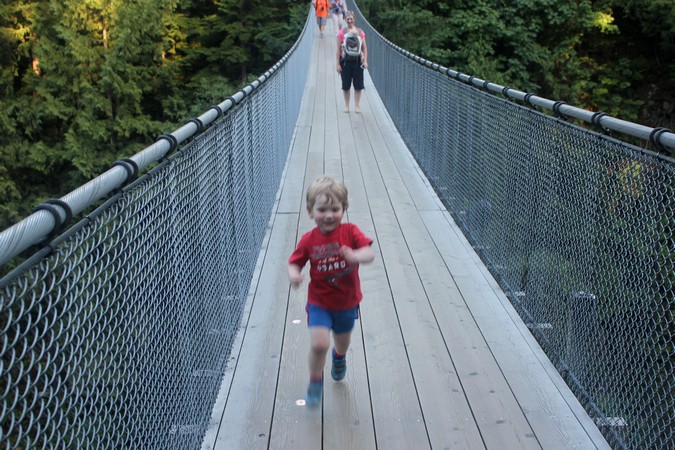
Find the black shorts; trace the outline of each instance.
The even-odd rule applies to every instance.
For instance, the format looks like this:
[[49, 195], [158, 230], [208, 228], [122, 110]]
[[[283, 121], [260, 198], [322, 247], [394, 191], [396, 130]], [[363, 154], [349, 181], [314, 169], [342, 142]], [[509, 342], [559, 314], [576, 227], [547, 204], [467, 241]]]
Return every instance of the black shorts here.
[[364, 89], [364, 70], [361, 66], [361, 62], [360, 58], [357, 60], [342, 60], [341, 64], [342, 70], [341, 74], [342, 84], [342, 90], [350, 90], [353, 81], [354, 89], [358, 91]]

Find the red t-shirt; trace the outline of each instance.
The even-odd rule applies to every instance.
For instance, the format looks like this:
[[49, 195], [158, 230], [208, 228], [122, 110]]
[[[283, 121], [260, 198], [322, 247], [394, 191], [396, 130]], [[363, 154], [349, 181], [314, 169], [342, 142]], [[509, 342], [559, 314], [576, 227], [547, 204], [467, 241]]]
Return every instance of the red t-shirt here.
[[358, 264], [352, 266], [340, 255], [340, 248], [345, 245], [353, 249], [358, 249], [372, 244], [372, 239], [368, 238], [356, 225], [349, 223], [342, 223], [336, 230], [329, 234], [325, 235], [316, 228], [302, 236], [296, 248], [288, 262], [303, 268], [308, 260], [310, 264], [310, 282], [308, 288], [308, 303], [317, 305], [327, 310], [339, 311], [344, 310], [357, 306], [362, 299], [362, 295], [358, 273]]

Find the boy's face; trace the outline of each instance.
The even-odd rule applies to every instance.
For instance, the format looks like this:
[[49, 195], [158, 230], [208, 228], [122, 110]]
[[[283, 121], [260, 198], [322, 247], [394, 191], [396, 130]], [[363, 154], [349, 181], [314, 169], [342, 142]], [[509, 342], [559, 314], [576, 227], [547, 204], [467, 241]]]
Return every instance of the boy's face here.
[[309, 213], [310, 218], [314, 220], [321, 233], [328, 234], [337, 229], [342, 220], [344, 211], [342, 204], [338, 201], [325, 195], [322, 195], [317, 198], [313, 207]]

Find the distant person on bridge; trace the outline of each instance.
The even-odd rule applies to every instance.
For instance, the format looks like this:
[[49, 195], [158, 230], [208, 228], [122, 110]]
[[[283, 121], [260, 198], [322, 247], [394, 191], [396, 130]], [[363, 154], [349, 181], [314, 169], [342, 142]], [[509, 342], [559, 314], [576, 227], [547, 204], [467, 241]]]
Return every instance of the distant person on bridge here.
[[347, 26], [339, 31], [337, 35], [337, 71], [341, 74], [342, 86], [345, 104], [345, 112], [349, 113], [350, 103], [350, 91], [352, 83], [354, 87], [354, 95], [355, 113], [361, 113], [360, 102], [362, 91], [364, 88], [364, 71], [368, 66], [367, 60], [368, 54], [366, 43], [365, 33], [360, 29], [355, 26], [355, 19], [353, 10], [345, 12], [345, 21]]
[[348, 192], [344, 184], [326, 176], [321, 176], [309, 186], [306, 196], [307, 211], [316, 224], [315, 228], [303, 235], [288, 261], [288, 275], [293, 288], [298, 289], [304, 278], [301, 272], [306, 263], [310, 262], [308, 297], [306, 308], [310, 333], [309, 369], [310, 379], [306, 399], [307, 407], [317, 407], [321, 401], [323, 388], [323, 372], [330, 343], [330, 331], [332, 330], [334, 343], [331, 373], [333, 380], [340, 381], [346, 376], [346, 355], [350, 345], [352, 331], [359, 313], [359, 307], [362, 297], [358, 272], [359, 264], [373, 262], [375, 254], [371, 246], [373, 240], [368, 237], [353, 223], [342, 223], [343, 215], [348, 207]]
[[317, 22], [322, 37], [329, 16], [330, 4], [329, 0], [313, 0], [312, 5], [314, 5]]
[[343, 27], [343, 23], [344, 15], [347, 9], [344, 0], [332, 0], [331, 7], [331, 11], [333, 15], [336, 27], [337, 30]]

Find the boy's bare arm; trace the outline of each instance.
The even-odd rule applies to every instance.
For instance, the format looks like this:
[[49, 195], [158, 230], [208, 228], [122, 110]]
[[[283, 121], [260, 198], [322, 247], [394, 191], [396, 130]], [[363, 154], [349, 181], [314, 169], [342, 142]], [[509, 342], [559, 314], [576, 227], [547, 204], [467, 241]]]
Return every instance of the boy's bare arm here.
[[304, 277], [301, 272], [301, 268], [297, 265], [293, 264], [289, 264], [288, 269], [288, 276], [290, 281], [293, 288], [297, 289], [300, 285], [304, 279]]
[[340, 250], [342, 255], [345, 260], [351, 264], [362, 263], [369, 263], [373, 261], [375, 257], [374, 251], [370, 245], [357, 249], [353, 249], [347, 246], [342, 246]]

